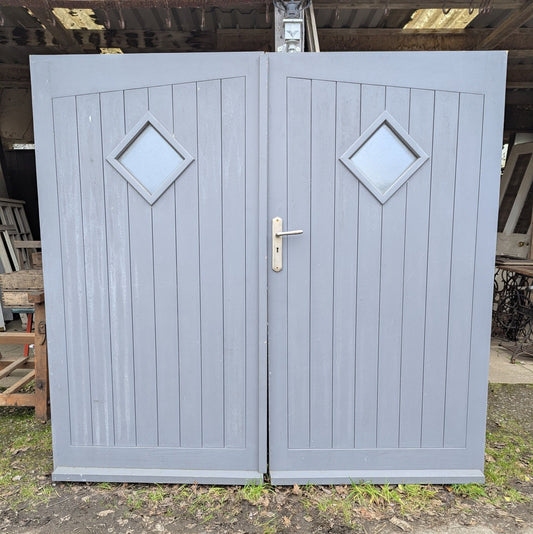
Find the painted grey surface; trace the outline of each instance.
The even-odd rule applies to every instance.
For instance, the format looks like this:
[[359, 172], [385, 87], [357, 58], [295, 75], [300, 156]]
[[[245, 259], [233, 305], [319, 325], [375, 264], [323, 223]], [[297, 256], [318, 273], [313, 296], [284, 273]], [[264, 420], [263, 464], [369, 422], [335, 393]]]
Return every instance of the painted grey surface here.
[[[261, 478], [266, 469], [266, 353], [265, 322], [266, 263], [259, 235], [265, 232], [258, 219], [258, 207], [267, 203], [264, 195], [259, 196], [260, 170], [259, 70], [262, 54], [226, 54], [168, 55], [149, 56], [32, 58], [32, 82], [40, 91], [34, 91], [38, 177], [47, 305], [54, 452], [55, 480], [111, 480], [240, 483]], [[153, 183], [142, 165], [130, 165], [129, 183], [107, 159], [140, 121], [147, 117], [158, 130], [172, 136], [174, 148], [185, 150], [192, 160], [174, 181], [166, 176], [176, 160], [161, 166], [164, 176]]]
[[[37, 159], [47, 303], [55, 471], [55, 480], [88, 480], [237, 483], [260, 479], [266, 470], [267, 288], [268, 283], [270, 467], [273, 483], [343, 483], [352, 480], [379, 482], [469, 482], [482, 480], [491, 298], [505, 71], [504, 53], [344, 53], [286, 55], [249, 53], [32, 58]], [[371, 193], [341, 158], [385, 111], [428, 157], [408, 179]], [[160, 131], [170, 132], [192, 161], [170, 185], [124, 178], [108, 160], [130, 144], [132, 131], [150, 115]], [[282, 216], [285, 230], [304, 229], [304, 234], [286, 239], [282, 272], [270, 270], [270, 219]]]
[[[273, 483], [343, 483], [361, 480], [376, 482], [482, 482], [491, 300], [505, 78], [505, 53], [459, 53], [395, 53], [274, 55], [269, 58], [270, 89], [269, 156], [269, 218], [283, 217], [285, 229], [303, 229], [305, 234], [285, 240], [283, 271], [269, 273], [269, 464]], [[383, 112], [390, 114], [430, 158], [385, 199], [371, 190], [340, 160]]]

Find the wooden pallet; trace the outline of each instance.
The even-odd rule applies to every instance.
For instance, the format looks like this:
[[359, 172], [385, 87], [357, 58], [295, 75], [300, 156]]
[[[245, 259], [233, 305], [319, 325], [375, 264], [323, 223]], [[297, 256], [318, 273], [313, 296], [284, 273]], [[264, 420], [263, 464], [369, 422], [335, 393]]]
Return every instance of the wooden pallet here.
[[22, 268], [30, 268], [30, 263], [31, 249], [22, 249], [18, 252], [13, 245], [13, 241], [33, 241], [31, 230], [25, 212], [24, 205], [24, 201], [10, 199], [0, 198], [0, 260], [6, 273], [18, 270]]
[[[44, 297], [44, 292], [28, 293], [28, 300], [34, 308], [35, 328], [35, 333], [13, 332], [0, 333], [0, 344], [34, 344], [34, 358], [32, 362], [27, 356], [13, 361], [0, 360], [0, 378], [8, 377], [13, 371], [19, 369], [28, 370], [20, 379], [0, 394], [0, 406], [30, 406], [35, 407], [35, 417], [44, 422], [49, 419], [49, 395], [45, 308]], [[21, 393], [20, 390], [32, 380], [36, 381], [33, 393]]]

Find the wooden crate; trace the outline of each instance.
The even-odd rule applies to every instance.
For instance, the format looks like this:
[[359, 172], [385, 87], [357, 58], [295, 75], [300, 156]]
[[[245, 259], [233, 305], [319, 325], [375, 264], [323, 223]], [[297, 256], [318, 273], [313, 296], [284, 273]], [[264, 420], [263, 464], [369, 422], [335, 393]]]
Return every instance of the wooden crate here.
[[33, 304], [28, 299], [28, 292], [42, 291], [44, 290], [42, 270], [25, 270], [10, 273], [0, 274], [0, 287], [2, 290], [2, 305], [7, 308], [32, 308]]

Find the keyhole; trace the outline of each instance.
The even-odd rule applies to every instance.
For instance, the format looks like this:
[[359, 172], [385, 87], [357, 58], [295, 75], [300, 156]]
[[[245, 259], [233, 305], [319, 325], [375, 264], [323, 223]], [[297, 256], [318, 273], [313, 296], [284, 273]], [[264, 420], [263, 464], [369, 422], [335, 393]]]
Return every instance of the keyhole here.
[[276, 253], [279, 253], [279, 247], [276, 247]]

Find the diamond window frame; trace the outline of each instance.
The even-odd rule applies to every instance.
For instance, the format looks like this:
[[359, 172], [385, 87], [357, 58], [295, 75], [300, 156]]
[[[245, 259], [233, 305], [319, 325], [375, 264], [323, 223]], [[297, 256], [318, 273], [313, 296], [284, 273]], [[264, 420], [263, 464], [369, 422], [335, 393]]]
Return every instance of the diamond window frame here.
[[[429, 158], [427, 154], [411, 136], [389, 112], [383, 111], [378, 117], [345, 152], [340, 158], [342, 162], [359, 181], [383, 204], [403, 186]], [[415, 160], [407, 167], [384, 193], [379, 188], [375, 186], [372, 179], [353, 163], [351, 159], [354, 155], [379, 129], [383, 125], [388, 126], [397, 137], [399, 142], [403, 142], [415, 156]]]
[[[175, 138], [161, 122], [151, 113], [148, 110], [139, 121], [127, 132], [125, 136], [106, 158], [106, 159], [121, 176], [152, 206], [161, 196], [177, 179], [191, 163], [194, 159], [189, 153]], [[144, 130], [148, 125], [154, 128], [161, 136], [183, 159], [179, 165], [162, 180], [161, 184], [154, 192], [150, 192], [120, 161], [120, 157], [130, 148], [137, 138]]]

